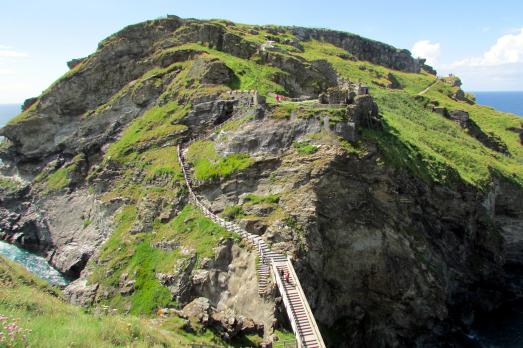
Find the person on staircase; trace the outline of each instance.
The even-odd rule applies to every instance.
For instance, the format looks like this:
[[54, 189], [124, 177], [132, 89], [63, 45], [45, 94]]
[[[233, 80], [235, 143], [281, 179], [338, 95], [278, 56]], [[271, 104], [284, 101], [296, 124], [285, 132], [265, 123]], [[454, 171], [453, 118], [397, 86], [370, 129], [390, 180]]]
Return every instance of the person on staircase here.
[[285, 282], [289, 283], [290, 285], [290, 275], [288, 271], [286, 272], [285, 273], [284, 278]]

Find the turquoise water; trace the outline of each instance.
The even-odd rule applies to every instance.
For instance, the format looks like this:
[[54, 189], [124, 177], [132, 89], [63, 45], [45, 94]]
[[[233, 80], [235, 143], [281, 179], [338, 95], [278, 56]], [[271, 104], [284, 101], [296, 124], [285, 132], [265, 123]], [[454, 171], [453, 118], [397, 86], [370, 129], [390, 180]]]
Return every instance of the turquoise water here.
[[54, 285], [67, 285], [69, 282], [62, 274], [50, 266], [44, 258], [5, 242], [0, 241], [0, 254], [22, 265], [34, 274]]
[[514, 92], [472, 92], [476, 96], [476, 100], [478, 104], [487, 105], [493, 107], [498, 110], [513, 113], [523, 117], [523, 91], [516, 91]]

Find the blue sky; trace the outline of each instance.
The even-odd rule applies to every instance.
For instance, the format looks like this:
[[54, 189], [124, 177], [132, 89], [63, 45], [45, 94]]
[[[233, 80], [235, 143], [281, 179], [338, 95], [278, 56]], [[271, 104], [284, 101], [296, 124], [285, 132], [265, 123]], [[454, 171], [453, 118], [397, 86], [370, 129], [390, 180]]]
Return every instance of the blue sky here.
[[466, 90], [523, 90], [523, 1], [431, 1], [328, 1], [292, 1], [184, 0], [91, 0], [78, 2], [61, 0], [3, 0], [0, 9], [0, 103], [20, 102], [29, 97], [37, 95], [67, 70], [65, 62], [76, 57], [82, 57], [94, 52], [99, 41], [127, 25], [168, 14], [197, 18], [223, 18], [245, 23], [294, 25], [331, 28], [352, 32], [402, 48], [413, 50], [415, 54], [427, 57], [441, 73], [453, 72], [461, 76]]

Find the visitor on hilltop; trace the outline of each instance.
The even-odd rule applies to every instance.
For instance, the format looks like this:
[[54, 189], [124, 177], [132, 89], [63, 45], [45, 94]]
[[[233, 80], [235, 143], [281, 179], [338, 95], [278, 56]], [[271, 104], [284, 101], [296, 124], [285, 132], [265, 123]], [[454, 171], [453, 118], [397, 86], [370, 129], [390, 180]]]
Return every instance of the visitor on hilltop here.
[[280, 103], [278, 102], [280, 102], [280, 97], [277, 93], [275, 96], [276, 102]]

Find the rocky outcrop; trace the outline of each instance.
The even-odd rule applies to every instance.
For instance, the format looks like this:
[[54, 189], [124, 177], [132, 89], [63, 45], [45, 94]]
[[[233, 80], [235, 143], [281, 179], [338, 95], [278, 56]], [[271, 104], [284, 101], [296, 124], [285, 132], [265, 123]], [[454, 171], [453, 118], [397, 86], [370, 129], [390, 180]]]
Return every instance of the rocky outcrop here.
[[78, 279], [67, 286], [64, 290], [64, 296], [73, 304], [86, 307], [93, 305], [98, 288], [98, 284], [88, 285], [86, 279]]
[[352, 119], [359, 128], [381, 128], [381, 119], [379, 115], [379, 110], [377, 105], [373, 99], [370, 95], [359, 95], [354, 98], [354, 103], [348, 106], [348, 113]]
[[[212, 328], [219, 333], [222, 338], [228, 341], [241, 334], [250, 334], [263, 335], [264, 328], [262, 323], [257, 323], [251, 319], [246, 318], [242, 316], [236, 317], [232, 311], [218, 311], [216, 308], [212, 307], [210, 301], [204, 297], [200, 297], [188, 304], [177, 314], [183, 318], [189, 319], [189, 323], [201, 324], [208, 328]], [[190, 324], [186, 329], [190, 331], [191, 327]]]
[[430, 74], [435, 76], [437, 75], [437, 71], [432, 67], [426, 64], [426, 59], [422, 58], [418, 58], [418, 60], [421, 66], [422, 70], [423, 70]]
[[[197, 323], [211, 326], [227, 340], [243, 333], [271, 334], [272, 327], [285, 321], [278, 299], [259, 297], [255, 253], [228, 236], [205, 242], [205, 258], [197, 247], [199, 236], [184, 244], [192, 220], [176, 221], [188, 199], [175, 156], [176, 145], [204, 134], [214, 147], [209, 165], [234, 166], [234, 153], [249, 159], [249, 167], [193, 184], [198, 195], [215, 213], [239, 212], [228, 217], [266, 240], [273, 250], [291, 256], [318, 322], [341, 341], [329, 343], [335, 347], [362, 346], [383, 347], [452, 345], [455, 331], [466, 330], [469, 319], [476, 311], [494, 308], [501, 300], [522, 293], [521, 187], [507, 180], [498, 179], [484, 192], [461, 181], [451, 167], [445, 169], [453, 180], [446, 186], [436, 181], [429, 183], [408, 173], [401, 157], [392, 167], [373, 142], [394, 138], [394, 132], [383, 126], [378, 106], [366, 86], [350, 89], [327, 60], [306, 60], [296, 53], [306, 48], [302, 40], [324, 40], [348, 51], [337, 56], [349, 60], [365, 60], [404, 72], [430, 71], [423, 61], [412, 58], [409, 52], [350, 34], [318, 29], [237, 26], [216, 21], [183, 20], [173, 16], [125, 28], [100, 44], [98, 51], [81, 62], [34, 102], [28, 103], [24, 114], [0, 132], [10, 139], [0, 149], [5, 172], [17, 180], [16, 186], [6, 182], [0, 192], [0, 237], [45, 254], [53, 266], [75, 279], [63, 292], [71, 302], [86, 306], [118, 302], [123, 312], [130, 310], [133, 300], [143, 294], [143, 280], [153, 283], [162, 297], [162, 306], [177, 304], [185, 309], [163, 308], [158, 314], [176, 314], [190, 319], [186, 327], [189, 331]], [[435, 111], [457, 123], [486, 146], [508, 154], [506, 144], [478, 128], [465, 111], [433, 107]], [[263, 50], [245, 34], [258, 35], [257, 29], [268, 33], [266, 39], [278, 39], [286, 48]], [[230, 90], [244, 85], [264, 91], [269, 97], [284, 90], [291, 97], [280, 103], [267, 103], [257, 92]], [[166, 264], [154, 267], [133, 249], [138, 244], [151, 259], [165, 256]], [[402, 88], [394, 72], [387, 75], [390, 88]], [[361, 69], [381, 80], [386, 76], [359, 63]], [[113, 231], [118, 231], [106, 250], [99, 247]], [[259, 76], [256, 64], [270, 72]], [[450, 79], [449, 86], [460, 87], [457, 79]], [[379, 101], [391, 92], [383, 88]], [[54, 188], [45, 185], [54, 180]]]
[[0, 226], [5, 234], [5, 238], [26, 248], [43, 254], [56, 269], [71, 278], [77, 278], [89, 259], [101, 245], [112, 229], [111, 219], [114, 212], [112, 207], [102, 204], [92, 195], [82, 189], [70, 195], [46, 197], [34, 202], [19, 200], [13, 202], [17, 207], [1, 208], [0, 213], [6, 216], [1, 220]]
[[323, 60], [319, 60], [309, 63], [304, 60], [297, 57], [271, 51], [260, 52], [261, 61], [266, 64], [280, 68], [286, 74], [276, 74], [274, 81], [286, 87], [285, 88], [290, 92], [291, 96], [297, 97], [303, 95], [316, 96], [327, 88], [337, 86], [337, 74], [329, 62]]
[[387, 74], [387, 79], [388, 79], [390, 83], [386, 86], [389, 88], [393, 89], [397, 89], [401, 88], [401, 84], [400, 83], [394, 74], [390, 73]]
[[196, 59], [192, 65], [188, 73], [188, 78], [191, 79], [197, 80], [204, 84], [228, 84], [235, 76], [233, 71], [229, 68], [222, 62], [217, 59], [212, 59], [210, 60], [202, 58], [200, 59]]
[[470, 121], [470, 118], [468, 112], [461, 110], [451, 110], [453, 111], [448, 111], [448, 117], [459, 124], [462, 128], [467, 128], [468, 125]]
[[247, 41], [241, 37], [225, 30], [225, 29], [222, 25], [188, 19], [181, 30], [177, 31], [177, 37], [173, 39], [178, 43], [186, 43], [190, 42], [205, 43], [211, 48], [216, 49], [240, 58], [250, 58], [258, 49], [254, 43]]
[[469, 113], [463, 110], [449, 110], [443, 107], [437, 107], [433, 106], [432, 110], [437, 113], [456, 122], [462, 128], [466, 129], [472, 137], [476, 138], [480, 142], [487, 147], [493, 150], [504, 154], [508, 154], [508, 150], [507, 146], [503, 141], [503, 140], [494, 134], [484, 132], [470, 117]]
[[[209, 205], [219, 211], [228, 205], [241, 203], [245, 194], [281, 194], [279, 206], [291, 214], [283, 220], [265, 219], [271, 211], [249, 208], [248, 213], [258, 215], [244, 220], [247, 225], [255, 221], [257, 233], [271, 242], [273, 248], [294, 255], [302, 284], [320, 323], [334, 330], [340, 339], [334, 346], [395, 346], [410, 345], [412, 341], [422, 346], [460, 340], [459, 333], [449, 334], [449, 326], [466, 328], [466, 318], [476, 311], [496, 307], [505, 292], [505, 255], [516, 262], [520, 255], [516, 251], [520, 243], [519, 218], [509, 221], [506, 217], [513, 214], [501, 207], [511, 207], [519, 211], [522, 205], [513, 200], [501, 203], [509, 189], [497, 194], [499, 206], [486, 205], [487, 196], [466, 185], [453, 189], [438, 185], [430, 186], [409, 175], [379, 165], [380, 155], [372, 145], [367, 146], [365, 157], [356, 159], [325, 145], [308, 158], [296, 158], [290, 147], [272, 138], [282, 127], [282, 121], [259, 119], [214, 139], [219, 152], [247, 152], [263, 156], [251, 168], [227, 180], [202, 186], [198, 190], [207, 197]], [[511, 247], [505, 253], [501, 233], [501, 221], [505, 221], [504, 237]], [[268, 161], [267, 153], [278, 154], [278, 161]], [[268, 145], [259, 146], [261, 139]]]
[[[149, 84], [140, 84], [135, 86], [131, 83], [152, 67], [151, 62], [142, 60], [150, 53], [154, 42], [170, 32], [167, 26], [162, 29], [153, 30], [137, 39], [125, 30], [103, 44], [99, 50], [82, 64], [82, 68], [72, 77], [67, 75], [54, 84], [49, 91], [40, 97], [36, 108], [19, 122], [5, 126], [0, 133], [10, 139], [19, 161], [30, 160], [41, 160], [61, 151], [73, 155], [83, 151], [90, 153], [95, 152], [125, 125], [144, 111], [144, 100], [135, 105], [130, 94], [126, 94], [113, 103], [110, 109], [99, 110], [94, 116], [87, 113], [100, 107], [124, 87], [134, 90], [148, 88]], [[29, 135], [35, 132], [39, 133], [38, 140]], [[160, 94], [158, 90], [147, 94], [154, 96]], [[162, 83], [161, 78], [157, 82]]]
[[82, 63], [87, 59], [85, 58], [75, 58], [77, 59], [73, 59], [67, 62], [67, 65], [69, 69], [72, 69], [76, 67]]
[[21, 107], [22, 111], [24, 111], [28, 110], [31, 106], [35, 104], [38, 99], [39, 98], [29, 98], [25, 100]]
[[343, 32], [324, 29], [316, 29], [297, 27], [290, 27], [289, 29], [299, 40], [317, 40], [330, 43], [347, 51], [359, 60], [363, 60], [397, 70], [409, 72], [419, 72], [421, 67], [424, 63], [412, 57], [411, 53], [407, 50], [401, 50], [383, 43], [364, 38], [354, 34]]

